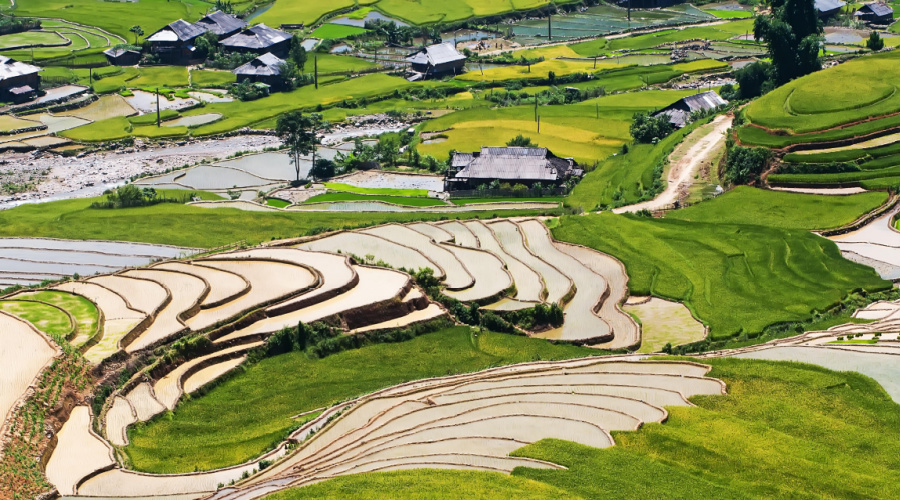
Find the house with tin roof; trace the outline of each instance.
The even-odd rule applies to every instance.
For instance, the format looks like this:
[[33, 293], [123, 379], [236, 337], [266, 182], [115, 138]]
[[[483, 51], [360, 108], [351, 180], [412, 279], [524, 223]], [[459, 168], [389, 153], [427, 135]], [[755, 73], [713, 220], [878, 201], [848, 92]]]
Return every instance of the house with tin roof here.
[[839, 0], [814, 0], [814, 5], [820, 19], [827, 19], [840, 12], [842, 8], [846, 5], [846, 2]]
[[283, 83], [281, 76], [285, 61], [270, 53], [266, 53], [233, 70], [237, 82], [263, 83], [277, 90], [281, 88]]
[[195, 40], [207, 31], [202, 27], [180, 19], [158, 30], [146, 38], [150, 45], [150, 53], [157, 55], [162, 61], [173, 63], [184, 63], [194, 59], [195, 46]]
[[540, 182], [543, 186], [558, 185], [570, 177], [579, 176], [583, 173], [572, 158], [560, 158], [552, 154], [547, 148], [531, 147], [482, 147], [479, 152], [467, 153], [455, 153], [451, 161], [446, 184], [448, 190], [473, 189], [496, 180], [502, 183], [533, 185]]
[[227, 14], [218, 10], [206, 15], [196, 22], [195, 26], [204, 30], [204, 32], [211, 32], [217, 35], [219, 40], [232, 36], [248, 26], [247, 22], [233, 15]]
[[0, 101], [18, 103], [33, 99], [39, 93], [41, 81], [40, 73], [44, 69], [0, 55]]
[[682, 128], [690, 123], [692, 114], [699, 111], [709, 111], [729, 103], [713, 91], [709, 91], [687, 96], [680, 99], [652, 115], [657, 118], [664, 116], [668, 117], [669, 122], [677, 128]]
[[285, 57], [289, 51], [292, 34], [269, 27], [264, 24], [259, 24], [243, 30], [221, 41], [220, 44], [226, 51], [252, 53], [260, 55], [270, 53], [280, 57]]
[[857, 19], [870, 24], [885, 25], [893, 24], [894, 14], [893, 8], [886, 4], [881, 2], [872, 2], [874, 3], [865, 4], [858, 9], [854, 14]]
[[466, 57], [458, 51], [452, 43], [442, 43], [425, 47], [407, 57], [406, 61], [410, 63], [414, 79], [441, 77], [448, 75], [454, 75], [462, 73], [465, 65]]

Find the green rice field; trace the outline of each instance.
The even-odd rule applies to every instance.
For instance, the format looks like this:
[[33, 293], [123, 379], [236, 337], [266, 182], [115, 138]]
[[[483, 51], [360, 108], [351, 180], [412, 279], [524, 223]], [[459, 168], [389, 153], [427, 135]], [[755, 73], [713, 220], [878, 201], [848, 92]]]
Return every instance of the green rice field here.
[[343, 192], [331, 192], [315, 196], [307, 200], [306, 204], [312, 203], [346, 201], [378, 201], [400, 205], [424, 207], [446, 205], [444, 202], [433, 198], [427, 198], [404, 196], [371, 195]]

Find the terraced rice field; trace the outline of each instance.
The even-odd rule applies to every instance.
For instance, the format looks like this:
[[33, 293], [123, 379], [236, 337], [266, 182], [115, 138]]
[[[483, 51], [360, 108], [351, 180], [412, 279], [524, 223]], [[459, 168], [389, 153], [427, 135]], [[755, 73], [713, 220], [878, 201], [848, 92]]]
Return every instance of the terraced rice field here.
[[81, 296], [69, 293], [56, 291], [31, 291], [16, 293], [5, 298], [9, 299], [35, 301], [54, 306], [67, 313], [75, 322], [75, 329], [69, 337], [69, 343], [76, 347], [80, 347], [86, 343], [98, 333], [99, 319], [99, 310], [91, 301]]
[[249, 498], [264, 491], [306, 484], [353, 473], [432, 467], [509, 472], [516, 466], [557, 469], [559, 465], [532, 459], [509, 457], [509, 453], [525, 444], [551, 436], [597, 447], [609, 447], [615, 443], [609, 431], [635, 430], [644, 422], [664, 421], [668, 413], [661, 407], [689, 404], [685, 398], [698, 394], [724, 394], [724, 383], [704, 376], [709, 367], [678, 363], [578, 360], [567, 362], [527, 364], [388, 388], [327, 412], [294, 434], [304, 437], [340, 410], [337, 422], [314, 435], [296, 454], [253, 478], [232, 498]]
[[847, 233], [829, 237], [838, 247], [845, 258], [874, 268], [882, 278], [890, 280], [900, 280], [900, 232], [893, 225], [894, 218], [900, 209], [893, 209], [857, 230]]
[[85, 406], [77, 406], [72, 411], [71, 415], [58, 434], [58, 443], [47, 464], [46, 471], [47, 478], [57, 489], [61, 494], [76, 494], [78, 482], [90, 474], [115, 463], [111, 447], [91, 430], [91, 417], [89, 408]]
[[0, 352], [0, 409], [0, 417], [4, 422], [20, 397], [22, 397], [44, 367], [51, 361], [58, 351], [56, 347], [47, 340], [36, 330], [26, 322], [14, 316], [0, 312], [0, 343], [4, 347]]
[[81, 241], [38, 238], [0, 238], [0, 288], [18, 284], [23, 285], [35, 285], [46, 279], [57, 279], [75, 274], [83, 276], [114, 271], [126, 267], [145, 265], [155, 259], [173, 258], [196, 252], [195, 249], [125, 242], [103, 241]]

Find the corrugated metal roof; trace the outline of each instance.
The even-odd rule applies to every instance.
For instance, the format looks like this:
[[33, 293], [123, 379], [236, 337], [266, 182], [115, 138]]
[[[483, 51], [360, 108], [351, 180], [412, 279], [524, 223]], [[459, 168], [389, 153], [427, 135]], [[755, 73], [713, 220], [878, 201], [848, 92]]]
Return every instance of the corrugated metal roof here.
[[[546, 148], [488, 147], [483, 147], [480, 154], [469, 162], [455, 177], [459, 179], [493, 179], [539, 181], [557, 181], [560, 176], [560, 172], [547, 157], [548, 152]], [[451, 163], [457, 164], [457, 155], [461, 164], [466, 158], [465, 154], [472, 157], [472, 153], [457, 153]]]
[[129, 53], [140, 54], [140, 51], [123, 48], [114, 48], [116, 47], [105, 50], [104, 54], [114, 58]]
[[242, 76], [275, 76], [281, 74], [281, 65], [286, 62], [270, 53], [267, 53], [254, 59], [249, 62], [233, 70], [234, 74]]
[[176, 34], [181, 41], [189, 41], [201, 35], [205, 32], [202, 28], [187, 22], [181, 19], [180, 19], [168, 25], [168, 28]]
[[722, 98], [714, 91], [709, 91], [685, 97], [683, 100], [690, 110], [692, 112], [703, 110], [709, 110], [714, 109], [719, 106], [727, 104], [729, 102]]
[[877, 2], [874, 3], [866, 4], [861, 7], [856, 13], [857, 14], [870, 12], [880, 17], [883, 16], [888, 16], [893, 14], [893, 8], [883, 3]]
[[25, 75], [33, 74], [44, 70], [42, 68], [24, 63], [5, 56], [0, 55], [0, 81], [7, 79]]
[[846, 2], [839, 0], [814, 0], [815, 8], [821, 13], [828, 12], [839, 9], [845, 6]]
[[407, 57], [407, 61], [414, 64], [430, 64], [434, 66], [467, 59], [466, 57], [458, 51], [452, 43], [447, 42], [445, 43], [437, 44], [426, 47], [418, 52]]
[[227, 38], [220, 43], [226, 47], [238, 48], [255, 49], [255, 50], [268, 48], [290, 39], [291, 35], [285, 32], [271, 28], [263, 24], [259, 24]]
[[218, 11], [208, 14], [199, 20], [195, 25], [206, 31], [210, 31], [221, 36], [245, 28], [249, 23], [235, 16]]

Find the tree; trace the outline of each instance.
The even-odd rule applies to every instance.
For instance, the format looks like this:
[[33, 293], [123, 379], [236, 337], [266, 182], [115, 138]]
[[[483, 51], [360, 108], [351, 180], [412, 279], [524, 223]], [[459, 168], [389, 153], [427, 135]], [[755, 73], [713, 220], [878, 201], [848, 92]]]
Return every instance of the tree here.
[[877, 31], [872, 31], [869, 38], [866, 43], [867, 48], [873, 51], [879, 51], [884, 48], [884, 42]]
[[322, 126], [322, 117], [318, 114], [310, 114], [306, 115], [298, 111], [292, 111], [279, 116], [276, 123], [276, 134], [282, 141], [283, 145], [287, 148], [296, 172], [296, 184], [300, 182], [301, 157], [312, 153], [314, 165], [316, 146], [321, 142], [316, 133]]
[[400, 138], [395, 134], [385, 134], [380, 137], [378, 142], [375, 147], [378, 158], [383, 165], [396, 166], [397, 160], [399, 156]]
[[302, 45], [302, 39], [296, 34], [292, 36], [289, 56], [289, 60], [293, 62], [300, 71], [302, 72], [308, 59], [307, 51]]
[[210, 31], [208, 31], [196, 39], [195, 45], [198, 57], [205, 59], [214, 58], [218, 50], [218, 38], [216, 34]]
[[139, 37], [144, 35], [144, 31], [140, 25], [134, 25], [128, 30], [131, 32], [135, 35], [135, 45], [137, 45], [138, 36]]
[[335, 175], [335, 163], [332, 161], [324, 158], [320, 158], [315, 162], [310, 171], [310, 176], [319, 179], [329, 179]]
[[638, 113], [633, 116], [634, 120], [630, 128], [630, 132], [635, 141], [642, 143], [652, 143], [656, 140], [664, 138], [674, 130], [674, 126], [669, 121], [665, 115], [660, 117], [654, 117], [647, 113]]
[[771, 64], [763, 61], [758, 61], [735, 71], [735, 78], [739, 85], [738, 93], [742, 99], [750, 99], [762, 95], [767, 88], [767, 82], [771, 81], [773, 69]]
[[768, 51], [774, 67], [774, 79], [780, 85], [793, 79], [820, 69], [819, 50], [822, 40], [823, 28], [818, 16], [813, 0], [772, 0], [772, 13], [764, 16], [758, 16], [754, 22], [754, 36], [757, 41], [765, 40], [768, 46]]
[[530, 137], [526, 137], [520, 134], [515, 137], [507, 142], [505, 146], [512, 147], [537, 147], [537, 144], [533, 143]]
[[758, 180], [769, 160], [771, 155], [770, 149], [762, 148], [750, 148], [738, 146], [733, 146], [728, 150], [728, 154], [725, 166], [725, 177], [728, 182], [734, 185], [745, 184]]
[[296, 80], [299, 75], [297, 67], [292, 60], [288, 60], [278, 65], [280, 71], [278, 77], [280, 81], [280, 88], [287, 91], [293, 90], [297, 85]]

